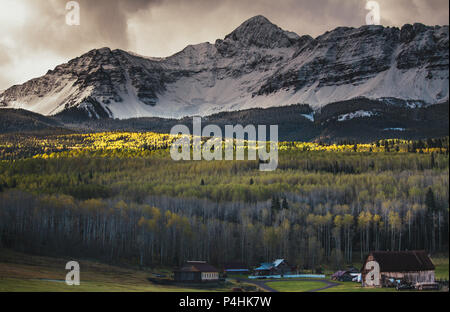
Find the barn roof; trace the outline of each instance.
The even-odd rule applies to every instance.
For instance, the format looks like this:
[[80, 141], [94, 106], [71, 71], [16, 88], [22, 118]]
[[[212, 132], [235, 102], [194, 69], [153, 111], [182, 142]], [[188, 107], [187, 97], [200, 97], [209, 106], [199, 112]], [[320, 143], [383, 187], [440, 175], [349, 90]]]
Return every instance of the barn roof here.
[[273, 268], [273, 263], [261, 263], [262, 264], [258, 267], [254, 269], [256, 270], [269, 270]]
[[281, 264], [285, 262], [285, 260], [283, 259], [276, 259], [275, 261], [268, 263], [261, 263], [260, 266], [255, 269], [256, 270], [270, 270], [274, 268], [276, 268]]
[[179, 271], [184, 272], [219, 272], [215, 267], [203, 261], [189, 261], [183, 265], [179, 270]]
[[428, 254], [424, 251], [376, 251], [369, 254], [379, 263], [381, 272], [398, 272], [421, 271], [434, 270], [435, 268]]
[[284, 259], [276, 259], [273, 263], [274, 267], [277, 267], [285, 261]]

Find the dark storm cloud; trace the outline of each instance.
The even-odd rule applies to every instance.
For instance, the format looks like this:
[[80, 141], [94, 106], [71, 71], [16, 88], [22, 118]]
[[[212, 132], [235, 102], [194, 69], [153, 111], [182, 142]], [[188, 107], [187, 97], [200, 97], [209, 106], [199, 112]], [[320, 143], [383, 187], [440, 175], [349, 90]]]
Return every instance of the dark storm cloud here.
[[129, 17], [138, 11], [148, 9], [150, 5], [158, 3], [158, 0], [130, 0], [126, 1], [114, 0], [79, 0], [81, 21], [80, 26], [69, 26], [65, 24], [66, 6], [67, 0], [52, 0], [48, 1], [27, 1], [30, 11], [33, 12], [26, 24], [22, 29], [22, 42], [34, 48], [52, 48], [64, 53], [75, 50], [98, 47], [101, 44], [116, 47], [128, 47], [127, 21]]
[[81, 14], [85, 20], [81, 25], [82, 31], [90, 32], [94, 31], [97, 36], [106, 42], [110, 42], [118, 45], [124, 47], [128, 46], [127, 22], [130, 15], [132, 15], [139, 11], [148, 9], [151, 5], [155, 5], [161, 2], [157, 0], [129, 0], [125, 1], [117, 0], [80, 0]]
[[[79, 0], [81, 12], [81, 26], [69, 26], [65, 24], [66, 6], [67, 0], [0, 0], [0, 89], [4, 89], [13, 83], [23, 82], [35, 76], [43, 74], [50, 68], [79, 55], [91, 49], [105, 46], [130, 50], [149, 56], [167, 56], [180, 50], [187, 45], [222, 38], [245, 20], [255, 15], [264, 15], [282, 28], [296, 32], [301, 35], [306, 34], [317, 36], [338, 26], [350, 26], [357, 27], [365, 24], [365, 0], [200, 0]], [[406, 23], [420, 22], [433, 25], [440, 24], [448, 24], [448, 0], [378, 0], [381, 7], [381, 22], [387, 26], [401, 26]]]

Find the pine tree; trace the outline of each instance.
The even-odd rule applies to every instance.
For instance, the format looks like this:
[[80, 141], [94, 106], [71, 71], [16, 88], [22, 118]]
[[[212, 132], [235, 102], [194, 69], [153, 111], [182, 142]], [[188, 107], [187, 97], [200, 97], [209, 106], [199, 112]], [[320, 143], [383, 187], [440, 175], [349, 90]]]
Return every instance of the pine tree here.
[[286, 197], [283, 198], [282, 207], [284, 209], [289, 209], [288, 201], [287, 201]]
[[427, 192], [426, 195], [425, 203], [428, 210], [428, 211], [433, 212], [436, 210], [436, 205], [434, 195], [434, 193], [431, 187], [429, 187]]
[[279, 199], [277, 196], [273, 196], [272, 199], [271, 207], [272, 211], [279, 211], [281, 209]]
[[436, 206], [434, 194], [431, 187], [427, 190], [425, 202], [427, 209], [429, 227], [429, 231], [431, 234], [431, 250], [433, 253], [436, 249], [436, 212], [437, 208]]

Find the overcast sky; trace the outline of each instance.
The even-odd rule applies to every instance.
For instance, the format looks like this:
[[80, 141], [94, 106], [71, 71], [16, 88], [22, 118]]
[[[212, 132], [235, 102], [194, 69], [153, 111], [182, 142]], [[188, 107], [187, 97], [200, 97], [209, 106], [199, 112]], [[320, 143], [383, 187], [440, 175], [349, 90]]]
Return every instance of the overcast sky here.
[[[131, 51], [148, 56], [168, 56], [179, 51], [189, 44], [194, 44], [208, 41], [214, 43], [216, 39], [222, 38], [250, 17], [261, 14], [282, 28], [302, 35], [307, 34], [315, 37], [338, 26], [349, 26], [358, 27], [365, 24], [366, 16], [368, 12], [365, 8], [366, 0], [170, 0], [79, 0], [80, 10], [80, 26], [66, 26], [66, 0], [0, 0], [0, 90], [42, 75], [59, 64], [65, 62], [92, 49], [107, 46]], [[381, 12], [381, 24], [388, 26], [401, 26], [407, 23], [419, 22], [430, 25], [449, 25], [449, 0], [378, 0]]]

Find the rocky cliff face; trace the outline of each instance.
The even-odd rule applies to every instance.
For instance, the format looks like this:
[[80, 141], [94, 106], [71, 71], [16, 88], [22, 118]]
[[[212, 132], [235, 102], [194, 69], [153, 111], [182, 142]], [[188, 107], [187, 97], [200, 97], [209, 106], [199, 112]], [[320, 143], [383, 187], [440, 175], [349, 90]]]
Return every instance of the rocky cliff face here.
[[285, 31], [259, 15], [245, 22], [222, 40], [186, 47], [183, 51], [166, 58], [147, 58], [123, 51], [104, 48], [91, 51], [51, 70], [44, 76], [13, 87], [0, 94], [0, 107], [22, 108], [46, 115], [66, 114], [94, 118], [125, 118], [150, 116], [177, 117], [192, 115], [207, 115], [222, 111], [231, 111], [259, 107], [272, 107], [303, 103], [318, 109], [329, 103], [363, 97], [373, 99], [393, 98], [431, 104], [448, 101], [449, 63], [448, 26], [429, 27], [420, 24], [406, 25], [400, 29], [378, 26], [365, 26], [358, 28], [341, 27], [315, 38]]

